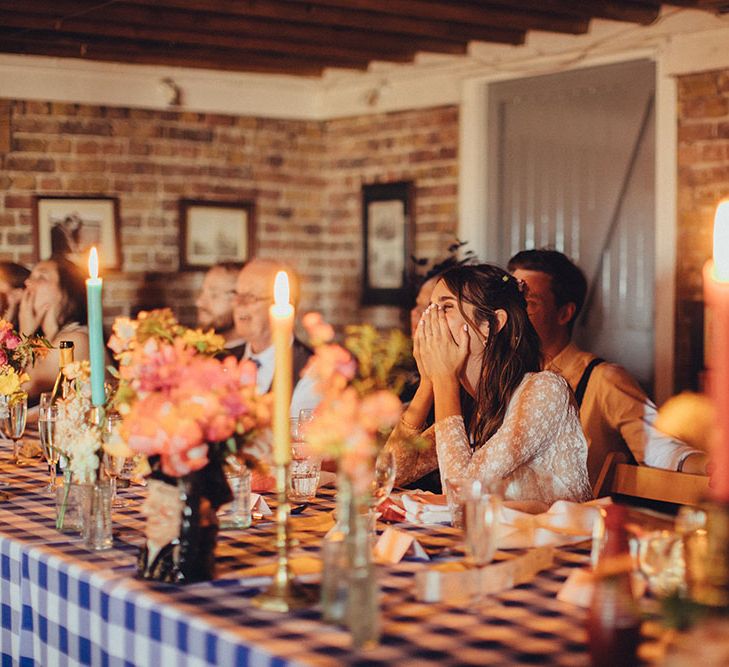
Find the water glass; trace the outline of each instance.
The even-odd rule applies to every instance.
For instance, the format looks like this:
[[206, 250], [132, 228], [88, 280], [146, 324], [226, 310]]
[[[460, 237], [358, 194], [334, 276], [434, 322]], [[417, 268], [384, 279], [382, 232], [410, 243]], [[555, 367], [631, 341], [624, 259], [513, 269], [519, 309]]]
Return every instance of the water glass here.
[[233, 502], [221, 507], [218, 513], [220, 529], [240, 529], [249, 527], [251, 523], [251, 473], [245, 465], [238, 464], [234, 467], [230, 465], [226, 470], [225, 475], [233, 494]]
[[302, 502], [308, 502], [315, 498], [319, 482], [321, 467], [321, 459], [310, 456], [305, 456], [297, 458], [294, 453], [290, 465], [290, 470], [288, 496], [289, 501]]
[[463, 499], [462, 495], [466, 482], [464, 478], [459, 477], [457, 478], [450, 478], [445, 480], [445, 487], [447, 504], [451, 514], [451, 523], [454, 528], [464, 528]]
[[475, 567], [482, 567], [491, 562], [497, 549], [500, 512], [501, 512], [501, 495], [498, 489], [479, 480], [469, 480], [462, 489], [464, 522], [464, 543], [467, 560]]
[[[110, 481], [111, 507], [116, 508], [128, 507], [131, 503], [130, 500], [119, 497], [117, 493], [117, 480], [120, 476], [125, 466], [128, 457], [115, 455], [105, 450], [102, 461], [104, 473]], [[109, 442], [116, 431], [121, 421], [121, 416], [117, 413], [112, 412], [108, 413], [104, 422], [103, 433], [104, 442]]]

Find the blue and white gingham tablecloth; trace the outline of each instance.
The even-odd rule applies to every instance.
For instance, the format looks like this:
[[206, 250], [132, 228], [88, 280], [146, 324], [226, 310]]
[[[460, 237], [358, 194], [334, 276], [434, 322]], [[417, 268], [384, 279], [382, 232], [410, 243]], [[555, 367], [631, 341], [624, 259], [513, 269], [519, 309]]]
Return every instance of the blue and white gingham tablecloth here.
[[[54, 529], [54, 502], [40, 491], [45, 479], [45, 467], [14, 469], [3, 456], [0, 467], [0, 479], [12, 479], [11, 500], [0, 504], [0, 600], [2, 665], [46, 666], [63, 665], [179, 667], [304, 664], [323, 665], [511, 665], [526, 664], [587, 665], [583, 610], [556, 600], [556, 595], [571, 568], [584, 565], [588, 556], [581, 550], [560, 550], [556, 567], [539, 575], [533, 582], [492, 597], [480, 613], [448, 605], [418, 602], [414, 596], [414, 573], [427, 565], [410, 559], [396, 566], [378, 569], [382, 595], [382, 638], [379, 647], [365, 652], [352, 651], [347, 632], [321, 622], [319, 610], [315, 607], [285, 615], [264, 612], [251, 606], [249, 599], [260, 591], [260, 581], [240, 577], [242, 568], [274, 561], [274, 525], [264, 521], [247, 530], [221, 532], [218, 550], [219, 575], [215, 581], [181, 587], [140, 581], [134, 578], [137, 547], [141, 542], [142, 521], [136, 505], [114, 511], [115, 548], [104, 552], [88, 552], [78, 537], [61, 534]], [[300, 531], [298, 553], [318, 554], [321, 532]], [[308, 507], [301, 518], [333, 510], [333, 491], [323, 489], [317, 502]], [[420, 532], [457, 543], [452, 528], [411, 528]], [[142, 491], [137, 488], [120, 493], [138, 499]]]

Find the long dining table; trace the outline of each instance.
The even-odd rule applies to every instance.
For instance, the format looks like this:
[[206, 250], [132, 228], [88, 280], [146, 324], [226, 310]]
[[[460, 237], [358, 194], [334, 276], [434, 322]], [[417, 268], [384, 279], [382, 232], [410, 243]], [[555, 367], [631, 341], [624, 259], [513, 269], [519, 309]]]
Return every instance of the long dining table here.
[[[491, 596], [479, 608], [417, 601], [414, 591], [414, 575], [429, 563], [409, 557], [393, 566], [377, 566], [381, 598], [382, 635], [377, 648], [354, 651], [347, 631], [322, 622], [318, 605], [283, 615], [254, 608], [250, 600], [267, 585], [260, 567], [275, 560], [274, 523], [263, 518], [247, 529], [220, 532], [217, 554], [218, 572], [215, 580], [181, 587], [136, 579], [136, 555], [143, 538], [143, 518], [139, 511], [145, 488], [134, 486], [120, 492], [133, 501], [128, 507], [114, 510], [114, 545], [110, 550], [87, 551], [80, 536], [56, 531], [54, 499], [43, 491], [47, 467], [15, 468], [5, 455], [0, 460], [0, 479], [11, 481], [10, 498], [0, 504], [0, 600], [2, 665], [148, 665], [153, 667], [215, 665], [516, 665], [525, 664], [588, 665], [584, 610], [557, 600], [556, 595], [572, 568], [585, 566], [589, 556], [584, 546], [558, 549], [553, 567], [537, 575], [531, 582]], [[334, 489], [323, 488], [300, 516], [292, 517], [291, 531], [298, 542], [293, 555], [317, 557], [328, 516], [334, 508]], [[444, 553], [457, 558], [460, 546], [459, 532], [448, 526], [402, 526], [398, 528], [412, 531], [426, 543], [435, 539], [450, 546]], [[316, 594], [316, 583], [309, 583], [312, 593]]]

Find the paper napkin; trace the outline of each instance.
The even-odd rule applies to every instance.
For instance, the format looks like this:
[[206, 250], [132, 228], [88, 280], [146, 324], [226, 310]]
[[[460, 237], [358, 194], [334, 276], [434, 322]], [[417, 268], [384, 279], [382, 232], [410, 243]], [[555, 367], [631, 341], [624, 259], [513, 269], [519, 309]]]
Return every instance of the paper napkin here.
[[260, 494], [256, 493], [251, 493], [251, 512], [255, 512], [260, 514], [263, 516], [268, 516], [272, 515], [272, 511], [268, 505], [265, 500]]

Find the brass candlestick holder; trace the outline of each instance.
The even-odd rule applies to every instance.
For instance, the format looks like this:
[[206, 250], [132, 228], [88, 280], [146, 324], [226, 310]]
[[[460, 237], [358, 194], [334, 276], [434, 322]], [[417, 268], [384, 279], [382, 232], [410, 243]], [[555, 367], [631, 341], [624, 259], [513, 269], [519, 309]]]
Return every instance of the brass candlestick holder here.
[[289, 463], [275, 465], [275, 474], [278, 504], [276, 514], [276, 543], [278, 554], [276, 568], [271, 586], [267, 589], [252, 599], [252, 605], [267, 611], [284, 612], [305, 607], [311, 603], [311, 599], [307, 592], [293, 580], [289, 559], [289, 523], [290, 505], [287, 498], [287, 491], [290, 472]]
[[706, 524], [705, 528], [695, 530], [684, 537], [687, 582], [690, 596], [696, 603], [710, 607], [729, 607], [729, 504], [716, 501], [709, 501], [701, 504], [700, 508], [706, 513]]

